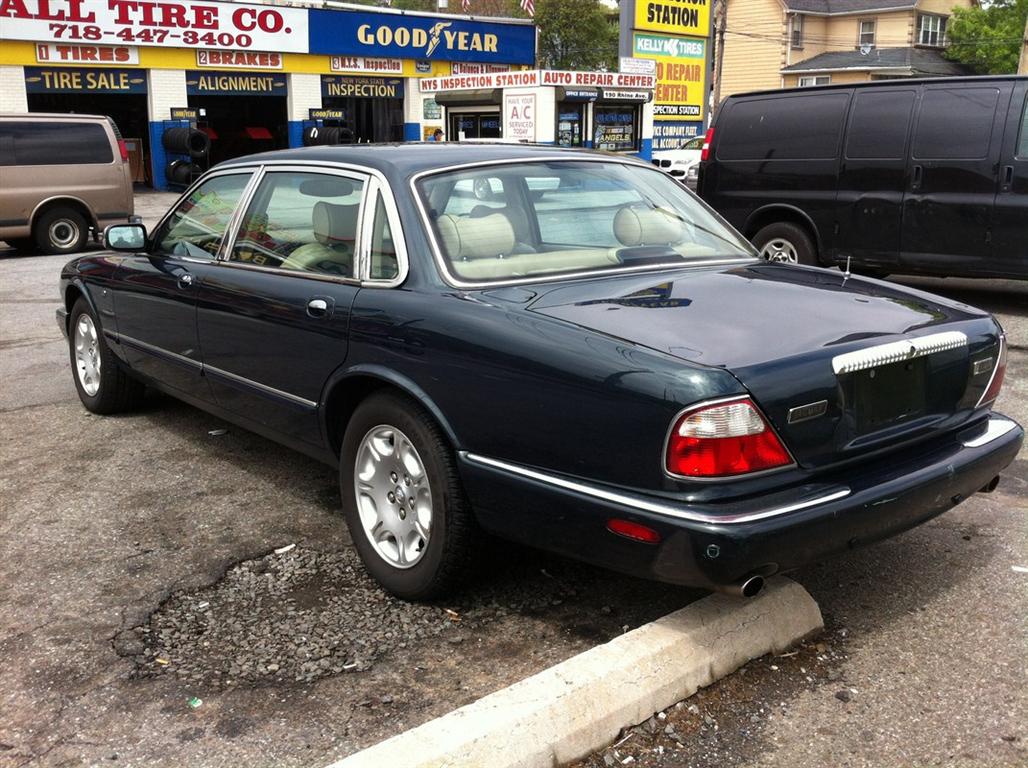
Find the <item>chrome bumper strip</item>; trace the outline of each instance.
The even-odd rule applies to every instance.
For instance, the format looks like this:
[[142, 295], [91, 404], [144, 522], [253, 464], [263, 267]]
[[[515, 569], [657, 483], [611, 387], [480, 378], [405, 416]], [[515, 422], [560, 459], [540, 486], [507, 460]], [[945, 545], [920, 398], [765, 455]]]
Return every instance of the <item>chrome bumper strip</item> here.
[[969, 341], [964, 333], [957, 331], [950, 331], [873, 346], [836, 356], [832, 359], [833, 370], [836, 375], [855, 372], [893, 363], [925, 356], [939, 352], [967, 346]]
[[471, 463], [486, 466], [604, 501], [687, 521], [715, 525], [747, 523], [791, 513], [843, 498], [851, 493], [850, 488], [842, 488], [819, 497], [769, 509], [732, 515], [718, 515], [693, 511], [677, 505], [657, 502], [600, 488], [580, 482], [552, 475], [518, 465], [467, 452], [461, 452], [461, 456]]
[[972, 439], [966, 440], [962, 443], [964, 447], [971, 448], [976, 448], [987, 444], [1007, 434], [1017, 426], [1015, 422], [1001, 417], [991, 416], [984, 433]]

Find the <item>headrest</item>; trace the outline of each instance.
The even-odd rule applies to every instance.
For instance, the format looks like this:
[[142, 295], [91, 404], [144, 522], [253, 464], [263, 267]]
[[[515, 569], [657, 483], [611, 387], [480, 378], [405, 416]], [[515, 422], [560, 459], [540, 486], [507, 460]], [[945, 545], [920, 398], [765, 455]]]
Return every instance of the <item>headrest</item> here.
[[613, 225], [614, 235], [621, 244], [627, 246], [662, 245], [680, 242], [682, 235], [682, 221], [672, 212], [657, 208], [648, 208], [625, 206], [618, 211], [614, 218]]
[[510, 255], [516, 240], [513, 228], [508, 218], [503, 213], [496, 213], [485, 216], [478, 217], [454, 216], [446, 213], [438, 218], [437, 225], [443, 244], [451, 260], [487, 258]]
[[312, 222], [314, 237], [323, 244], [328, 245], [343, 243], [353, 244], [356, 234], [359, 204], [348, 205], [336, 204], [319, 201], [314, 205]]

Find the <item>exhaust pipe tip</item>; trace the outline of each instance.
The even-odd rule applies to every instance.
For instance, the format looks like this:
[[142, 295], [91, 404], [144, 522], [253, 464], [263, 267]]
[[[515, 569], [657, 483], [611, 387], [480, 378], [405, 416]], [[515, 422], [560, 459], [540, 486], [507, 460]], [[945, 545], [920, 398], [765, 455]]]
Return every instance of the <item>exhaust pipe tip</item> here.
[[990, 493], [994, 491], [997, 487], [999, 483], [999, 476], [997, 475], [984, 486], [980, 490], [980, 492], [985, 493]]
[[718, 590], [726, 594], [732, 595], [736, 597], [751, 598], [757, 596], [763, 589], [765, 582], [765, 578], [757, 573], [730, 584], [726, 584], [718, 586]]

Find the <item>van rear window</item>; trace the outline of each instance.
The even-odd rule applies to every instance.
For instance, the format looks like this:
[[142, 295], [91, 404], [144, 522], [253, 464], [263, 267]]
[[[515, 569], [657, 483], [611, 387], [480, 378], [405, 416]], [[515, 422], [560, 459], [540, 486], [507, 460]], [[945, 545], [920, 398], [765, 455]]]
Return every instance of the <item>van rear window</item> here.
[[0, 122], [0, 166], [29, 166], [91, 164], [110, 164], [113, 160], [113, 153], [108, 135], [103, 126], [97, 123], [80, 122], [27, 121], [23, 122]]
[[836, 157], [849, 96], [847, 92], [743, 100], [735, 103], [723, 120], [719, 120], [716, 133], [718, 160], [738, 160], [829, 159]]

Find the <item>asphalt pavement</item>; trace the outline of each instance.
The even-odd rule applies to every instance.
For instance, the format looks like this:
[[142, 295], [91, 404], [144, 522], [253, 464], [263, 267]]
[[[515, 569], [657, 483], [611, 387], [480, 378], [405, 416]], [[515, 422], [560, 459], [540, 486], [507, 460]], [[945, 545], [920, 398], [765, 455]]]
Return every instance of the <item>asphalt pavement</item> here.
[[[321, 765], [461, 705], [696, 599], [697, 593], [632, 579], [498, 544], [493, 568], [447, 605], [411, 606], [385, 597], [363, 576], [340, 518], [334, 471], [168, 398], [153, 396], [140, 413], [110, 418], [91, 416], [77, 403], [64, 341], [54, 322], [57, 276], [65, 258], [23, 256], [0, 250], [0, 657], [0, 765]], [[978, 495], [940, 518], [885, 543], [807, 568], [795, 576], [820, 602], [828, 627], [823, 637], [785, 657], [758, 660], [584, 762], [588, 766], [1025, 765], [1028, 734], [1028, 573], [1014, 569], [1028, 567], [1028, 456], [1023, 452], [992, 495]], [[1009, 334], [1010, 366], [998, 409], [1028, 424], [1028, 284], [1010, 281], [900, 280], [995, 311]], [[172, 198], [154, 195], [136, 209], [151, 223]]]

